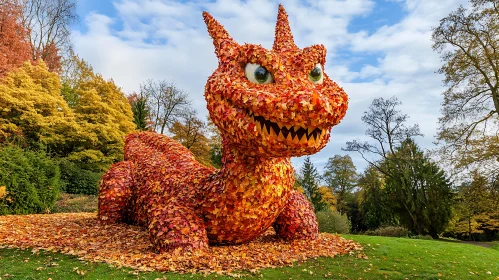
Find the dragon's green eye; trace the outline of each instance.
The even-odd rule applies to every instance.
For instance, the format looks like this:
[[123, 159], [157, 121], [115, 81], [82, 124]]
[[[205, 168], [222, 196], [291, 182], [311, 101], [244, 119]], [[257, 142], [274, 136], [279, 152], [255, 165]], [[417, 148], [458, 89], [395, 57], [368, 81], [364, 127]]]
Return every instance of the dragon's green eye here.
[[248, 63], [245, 67], [245, 75], [250, 82], [258, 84], [268, 84], [273, 82], [273, 78], [270, 72], [265, 68], [258, 64]]
[[310, 72], [308, 76], [310, 81], [314, 83], [315, 84], [321, 84], [323, 80], [323, 73], [321, 64], [318, 63]]

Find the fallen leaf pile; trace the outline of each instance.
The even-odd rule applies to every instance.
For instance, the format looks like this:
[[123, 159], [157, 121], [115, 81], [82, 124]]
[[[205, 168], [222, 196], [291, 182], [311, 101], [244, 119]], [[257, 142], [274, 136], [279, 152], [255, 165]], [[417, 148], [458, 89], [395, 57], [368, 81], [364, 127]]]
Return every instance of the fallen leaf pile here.
[[144, 271], [170, 271], [182, 273], [229, 273], [236, 270], [250, 270], [281, 266], [290, 266], [294, 263], [321, 256], [333, 256], [363, 249], [359, 245], [333, 234], [320, 234], [318, 239], [314, 240], [286, 242], [276, 239], [274, 232], [270, 230], [254, 241], [247, 244], [232, 246], [213, 246], [205, 251], [186, 252], [179, 250], [168, 253], [155, 254], [149, 240], [147, 231], [141, 227], [123, 224], [104, 225], [98, 222], [96, 215], [91, 213], [72, 213], [68, 214], [22, 215], [4, 216], [0, 217], [0, 247], [13, 247], [25, 249], [31, 248], [35, 250], [41, 249], [73, 255], [77, 256], [84, 260], [107, 263], [116, 266], [124, 266]]

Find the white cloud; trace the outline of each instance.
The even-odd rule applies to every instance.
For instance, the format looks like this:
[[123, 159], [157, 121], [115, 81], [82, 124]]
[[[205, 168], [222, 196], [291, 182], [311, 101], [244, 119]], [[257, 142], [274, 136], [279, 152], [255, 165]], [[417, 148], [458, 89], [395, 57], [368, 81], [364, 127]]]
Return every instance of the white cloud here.
[[[287, 0], [281, 2], [288, 12], [290, 23], [297, 45], [303, 47], [313, 44], [324, 44], [328, 49], [328, 63], [326, 70], [350, 95], [350, 107], [346, 117], [333, 131], [330, 145], [311, 158], [321, 171], [328, 158], [336, 154], [346, 154], [339, 149], [345, 146], [345, 142], [363, 136], [365, 129], [359, 118], [374, 98], [396, 96], [404, 103], [401, 109], [411, 117], [410, 122], [419, 123], [426, 137], [420, 143], [429, 148], [436, 129], [440, 105], [441, 77], [434, 73], [440, 65], [439, 57], [431, 48], [431, 27], [438, 25], [438, 20], [467, 1], [463, 0], [408, 0], [403, 4], [407, 16], [398, 23], [380, 28], [374, 32], [349, 33], [347, 28], [353, 17], [362, 17], [370, 13], [378, 3], [370, 0], [333, 0], [329, 1]], [[205, 82], [217, 65], [212, 43], [202, 19], [201, 11], [206, 10], [224, 25], [233, 38], [240, 43], [256, 43], [268, 48], [272, 46], [277, 9], [277, 2], [268, 0], [243, 1], [239, 0], [221, 0], [215, 1], [201, 0], [184, 2], [165, 0], [118, 0], [113, 3], [116, 10], [115, 18], [95, 13], [84, 15], [87, 32], [74, 32], [74, 42], [77, 53], [92, 64], [95, 70], [107, 78], [111, 78], [128, 93], [138, 90], [140, 83], [148, 79], [165, 79], [174, 82], [189, 94], [202, 119], [207, 115], [206, 106], [203, 96]], [[357, 72], [350, 69], [337, 51], [348, 47], [353, 55], [374, 54], [378, 57], [376, 65], [366, 64]], [[351, 154], [357, 166], [363, 169], [365, 162], [357, 155]], [[302, 159], [292, 159], [297, 168]]]

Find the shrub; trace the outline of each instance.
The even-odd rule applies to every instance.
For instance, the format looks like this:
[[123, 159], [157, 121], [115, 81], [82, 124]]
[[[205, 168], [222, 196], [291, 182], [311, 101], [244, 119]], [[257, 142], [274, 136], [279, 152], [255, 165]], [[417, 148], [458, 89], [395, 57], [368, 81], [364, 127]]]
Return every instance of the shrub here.
[[0, 198], [0, 214], [24, 214], [48, 212], [53, 206], [56, 200], [60, 187], [60, 176], [59, 169], [56, 163], [42, 152], [26, 151], [18, 147], [12, 146], [5, 146], [0, 148], [0, 187], [2, 187], [2, 194]]
[[324, 210], [316, 213], [317, 219], [318, 219], [319, 227], [320, 232], [337, 233], [343, 234], [344, 233], [348, 233], [350, 230], [350, 222], [345, 214], [341, 215], [338, 211]]
[[409, 233], [408, 229], [405, 228], [400, 226], [388, 226], [384, 227], [381, 227], [374, 230], [366, 231], [367, 236], [368, 235], [383, 236], [392, 237], [407, 237]]
[[97, 195], [98, 191], [98, 186], [103, 174], [83, 169], [74, 163], [64, 159], [60, 161], [59, 166], [61, 170], [62, 190], [67, 193], [76, 194]]

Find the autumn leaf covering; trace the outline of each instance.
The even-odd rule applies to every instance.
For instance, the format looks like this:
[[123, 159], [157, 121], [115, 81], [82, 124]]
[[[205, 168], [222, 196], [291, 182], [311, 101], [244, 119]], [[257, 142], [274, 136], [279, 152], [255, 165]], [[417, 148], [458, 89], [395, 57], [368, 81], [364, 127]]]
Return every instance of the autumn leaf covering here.
[[344, 254], [362, 249], [359, 245], [333, 234], [322, 234], [315, 240], [285, 242], [277, 238], [271, 229], [256, 240], [246, 244], [234, 246], [213, 246], [205, 251], [186, 252], [181, 250], [157, 254], [149, 241], [147, 232], [141, 227], [123, 224], [104, 225], [98, 222], [96, 215], [91, 213], [72, 213], [68, 214], [14, 215], [0, 217], [0, 247], [14, 247], [26, 249], [55, 251], [77, 256], [82, 259], [97, 262], [105, 262], [115, 266], [124, 266], [144, 271], [150, 271], [154, 270], [184, 273], [227, 273], [237, 270], [250, 270], [280, 266], [289, 266], [296, 262], [300, 262], [310, 258], [325, 256], [333, 257], [339, 254]]
[[[283, 7], [279, 6], [274, 47], [269, 51], [258, 45], [245, 44], [241, 46], [235, 42], [218, 22], [205, 11], [203, 16], [214, 45], [219, 62], [219, 66], [208, 80], [205, 90], [208, 111], [213, 122], [220, 130], [223, 146], [222, 167], [218, 170], [201, 165], [190, 151], [177, 142], [167, 137], [151, 132], [132, 133], [126, 138], [124, 162], [116, 164], [104, 175], [99, 194], [99, 219], [109, 224], [123, 222], [147, 227], [155, 250], [162, 251], [209, 249], [208, 245], [233, 245], [253, 241], [273, 227], [278, 237], [284, 240], [318, 240], [318, 226], [313, 207], [304, 195], [293, 190], [294, 180], [290, 157], [314, 153], [321, 149], [328, 143], [330, 129], [344, 117], [347, 107], [347, 94], [323, 73], [326, 52], [324, 46], [316, 45], [300, 50], [294, 43], [286, 13]], [[246, 65], [243, 72], [241, 65]]]

